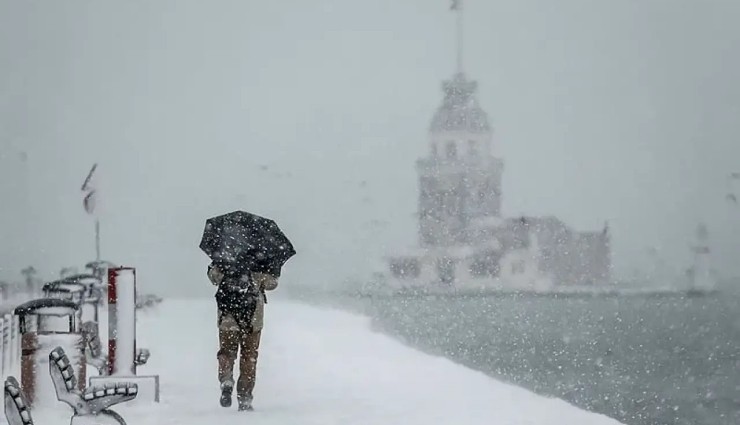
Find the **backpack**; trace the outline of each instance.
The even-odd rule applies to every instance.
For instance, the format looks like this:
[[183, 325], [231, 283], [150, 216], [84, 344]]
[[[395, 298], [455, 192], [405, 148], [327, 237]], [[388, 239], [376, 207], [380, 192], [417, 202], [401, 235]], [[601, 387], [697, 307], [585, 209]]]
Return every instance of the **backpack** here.
[[219, 310], [232, 316], [241, 326], [246, 325], [250, 327], [255, 314], [258, 298], [262, 296], [261, 291], [254, 284], [250, 271], [238, 276], [225, 276], [219, 285], [215, 295], [217, 305]]

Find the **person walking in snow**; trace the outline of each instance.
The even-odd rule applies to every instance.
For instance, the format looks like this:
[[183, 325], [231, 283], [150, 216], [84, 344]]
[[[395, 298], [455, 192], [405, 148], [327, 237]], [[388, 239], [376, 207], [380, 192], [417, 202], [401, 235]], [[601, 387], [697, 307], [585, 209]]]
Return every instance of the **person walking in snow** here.
[[[237, 391], [238, 411], [252, 410], [253, 392], [256, 380], [256, 371], [259, 347], [264, 318], [264, 306], [266, 302], [265, 291], [274, 290], [278, 284], [279, 271], [271, 270], [256, 271], [226, 263], [212, 262], [208, 267], [207, 275], [212, 284], [218, 287], [215, 297], [218, 309], [217, 323], [219, 335], [219, 348], [217, 353], [218, 367], [218, 378], [221, 390], [220, 404], [224, 407], [230, 407], [232, 403], [232, 394], [235, 386]], [[234, 363], [239, 356], [239, 377], [235, 384], [234, 377]]]

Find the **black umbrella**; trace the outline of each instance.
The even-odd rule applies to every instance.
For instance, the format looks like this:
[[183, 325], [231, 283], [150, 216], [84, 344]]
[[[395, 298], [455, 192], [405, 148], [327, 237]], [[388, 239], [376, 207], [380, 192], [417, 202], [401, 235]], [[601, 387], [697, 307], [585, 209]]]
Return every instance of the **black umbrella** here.
[[200, 245], [200, 249], [227, 272], [231, 271], [238, 273], [246, 270], [266, 272], [279, 277], [281, 267], [296, 253], [291, 243], [274, 221], [257, 215], [242, 211], [235, 211], [230, 213], [210, 218], [206, 222], [205, 227]]

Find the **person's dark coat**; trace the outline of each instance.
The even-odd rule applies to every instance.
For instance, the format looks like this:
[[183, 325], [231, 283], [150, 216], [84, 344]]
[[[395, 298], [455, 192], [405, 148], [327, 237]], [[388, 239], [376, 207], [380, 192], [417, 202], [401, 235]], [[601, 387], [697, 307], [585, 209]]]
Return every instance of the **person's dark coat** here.
[[208, 276], [213, 285], [217, 285], [216, 299], [220, 318], [225, 314], [231, 315], [240, 326], [248, 326], [251, 332], [262, 331], [264, 319], [264, 309], [265, 299], [264, 292], [276, 289], [278, 284], [278, 278], [274, 274], [256, 271], [242, 270], [237, 267], [219, 264], [211, 264], [208, 269]]

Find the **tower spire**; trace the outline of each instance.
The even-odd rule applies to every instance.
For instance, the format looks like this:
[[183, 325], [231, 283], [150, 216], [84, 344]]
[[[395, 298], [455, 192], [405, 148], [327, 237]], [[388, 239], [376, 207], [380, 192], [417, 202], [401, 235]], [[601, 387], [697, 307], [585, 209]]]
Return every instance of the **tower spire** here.
[[463, 0], [450, 0], [452, 1], [450, 9], [456, 14], [456, 57], [457, 73], [463, 73]]

